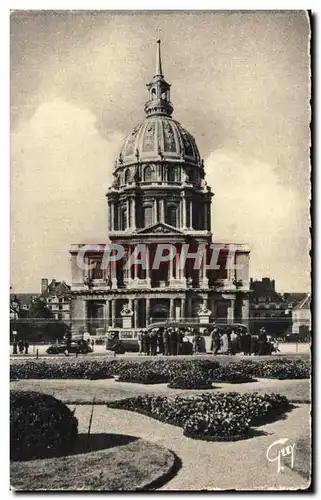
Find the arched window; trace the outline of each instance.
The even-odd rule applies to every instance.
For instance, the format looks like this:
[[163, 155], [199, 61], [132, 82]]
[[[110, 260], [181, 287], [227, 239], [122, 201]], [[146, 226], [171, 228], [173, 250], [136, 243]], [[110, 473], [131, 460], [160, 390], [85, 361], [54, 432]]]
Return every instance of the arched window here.
[[171, 205], [167, 207], [166, 211], [166, 215], [165, 222], [170, 225], [176, 227], [177, 227], [177, 215], [178, 211], [176, 206], [172, 205]]
[[151, 92], [151, 98], [154, 99], [156, 98], [156, 90], [154, 87]]
[[131, 180], [131, 176], [130, 169], [126, 169], [124, 178], [125, 180], [125, 184], [128, 184]]
[[144, 170], [144, 181], [147, 182], [152, 182], [154, 179], [154, 171], [152, 167], [150, 166], [146, 166]]
[[147, 227], [152, 225], [153, 223], [153, 211], [152, 206], [145, 206], [143, 209], [144, 227]]

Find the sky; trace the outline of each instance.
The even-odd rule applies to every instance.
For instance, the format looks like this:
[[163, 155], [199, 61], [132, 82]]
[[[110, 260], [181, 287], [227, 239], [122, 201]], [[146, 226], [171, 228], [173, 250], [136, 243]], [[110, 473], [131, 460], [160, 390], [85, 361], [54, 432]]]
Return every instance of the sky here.
[[111, 183], [113, 166], [123, 138], [144, 118], [144, 104], [148, 97], [146, 86], [154, 74], [157, 37], [161, 37], [163, 69], [166, 80], [172, 84], [171, 99], [174, 106], [174, 117], [194, 136], [205, 164], [206, 179], [215, 194], [212, 206], [212, 228], [214, 241], [247, 243], [251, 246], [250, 274], [255, 280], [267, 276], [275, 279], [278, 292], [304, 292], [310, 290], [310, 244], [309, 219], [310, 189], [309, 132], [310, 114], [309, 21], [304, 11], [202, 12], [167, 12], [47, 11], [16, 11], [11, 14], [11, 284], [13, 292], [39, 292], [41, 277], [71, 282], [69, 251], [71, 243], [100, 243], [108, 241], [106, 191]]

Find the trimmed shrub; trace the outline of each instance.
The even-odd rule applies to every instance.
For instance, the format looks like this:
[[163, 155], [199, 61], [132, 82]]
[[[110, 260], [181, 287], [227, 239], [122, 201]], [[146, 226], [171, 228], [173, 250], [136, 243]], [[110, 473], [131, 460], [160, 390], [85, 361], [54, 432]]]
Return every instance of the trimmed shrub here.
[[72, 450], [78, 435], [78, 422], [73, 413], [65, 404], [50, 395], [31, 391], [22, 391], [10, 390], [10, 447], [11, 459], [16, 460], [54, 456], [66, 454]]
[[243, 383], [252, 382], [256, 380], [253, 377], [249, 372], [245, 364], [244, 371], [241, 363], [232, 363], [221, 366], [212, 373], [213, 382]]
[[141, 368], [139, 365], [134, 367], [123, 370], [122, 371], [117, 380], [119, 381], [135, 383], [148, 384], [156, 384], [163, 383], [167, 382], [167, 378], [163, 375], [154, 371], [143, 366]]
[[169, 388], [180, 389], [211, 389], [213, 388], [211, 379], [209, 375], [205, 372], [196, 367], [195, 369], [181, 372], [177, 375], [173, 376], [168, 385]]
[[250, 428], [251, 418], [240, 412], [226, 411], [216, 411], [218, 412], [195, 413], [189, 417], [184, 426], [183, 434], [189, 437], [198, 437], [224, 440], [228, 440], [234, 438], [241, 438], [249, 432]]
[[268, 394], [250, 393], [242, 394], [234, 393], [203, 393], [194, 397], [172, 397], [148, 395], [139, 396], [109, 403], [109, 407], [129, 410], [144, 414], [161, 421], [184, 428], [184, 433], [191, 437], [214, 438], [226, 440], [240, 438], [248, 433], [251, 426], [262, 425], [266, 420], [276, 418], [292, 408], [287, 399], [276, 394]]
[[291, 360], [284, 358], [278, 358], [280, 359], [273, 360], [263, 361], [257, 364], [256, 373], [258, 377], [266, 378], [287, 379], [301, 379], [310, 378], [310, 372], [311, 366], [309, 361], [300, 359], [296, 360]]

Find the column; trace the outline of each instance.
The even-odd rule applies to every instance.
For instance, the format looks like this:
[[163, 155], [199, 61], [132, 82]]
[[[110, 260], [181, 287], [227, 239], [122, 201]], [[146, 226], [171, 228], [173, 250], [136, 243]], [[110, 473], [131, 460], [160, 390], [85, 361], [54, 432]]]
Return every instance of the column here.
[[249, 328], [249, 299], [246, 295], [244, 298], [243, 296], [242, 313], [242, 324], [243, 324]]
[[131, 310], [133, 310], [133, 300], [132, 299], [128, 299], [128, 308]]
[[131, 212], [130, 221], [131, 227], [134, 231], [136, 228], [136, 219], [135, 215], [136, 209], [135, 207], [136, 203], [135, 197], [134, 196], [131, 200]]
[[149, 325], [150, 321], [150, 300], [148, 297], [146, 300], [146, 328]]
[[114, 204], [115, 203], [111, 202], [110, 205], [111, 216], [110, 217], [111, 225], [110, 230], [113, 231], [114, 231], [114, 219], [115, 215], [114, 214]]
[[152, 222], [157, 223], [158, 221], [157, 206], [158, 201], [157, 199], [154, 199], [154, 203], [153, 207], [154, 211], [154, 221]]
[[206, 230], [208, 230], [208, 206], [207, 201], [204, 206], [204, 225], [203, 229]]
[[174, 260], [172, 257], [169, 262], [169, 280], [170, 282], [173, 281], [174, 277]]
[[174, 319], [174, 298], [170, 298], [170, 319]]
[[131, 224], [130, 223], [130, 216], [131, 202], [130, 197], [127, 201], [126, 219], [126, 229], [129, 230]]
[[201, 264], [200, 273], [200, 283], [201, 287], [206, 288], [208, 287], [208, 279], [206, 273], [206, 263], [207, 265], [206, 256], [207, 258], [206, 251], [206, 247], [205, 247]]
[[165, 216], [164, 203], [164, 199], [160, 199], [160, 222], [165, 222]]
[[188, 228], [186, 226], [186, 204], [185, 191], [184, 191], [182, 192], [181, 193], [181, 215], [182, 213], [181, 220], [182, 228], [184, 229]]
[[[112, 283], [112, 287], [113, 289], [117, 289], [118, 285], [117, 280], [117, 275], [116, 270], [117, 262], [115, 261], [111, 261], [110, 263], [111, 279]], [[112, 252], [113, 254], [113, 251]]]
[[234, 314], [235, 298], [230, 298], [230, 305], [228, 306], [227, 313], [227, 318], [228, 324], [230, 324], [234, 322]]
[[146, 280], [148, 285], [150, 286], [151, 282], [150, 275], [150, 254], [149, 247], [150, 246], [146, 245]]
[[190, 200], [189, 208], [190, 212], [190, 227], [192, 230], [193, 226], [193, 207], [192, 200]]
[[108, 328], [109, 324], [109, 302], [108, 298], [105, 302], [104, 307], [104, 329], [106, 330]]
[[185, 313], [186, 304], [186, 300], [187, 299], [183, 298], [181, 300], [181, 318], [185, 318], [186, 312]]
[[134, 328], [137, 329], [138, 327], [138, 314], [139, 316], [138, 307], [138, 299], [134, 299], [134, 310], [133, 308], [134, 314]]
[[111, 322], [112, 327], [113, 329], [116, 325], [116, 299], [112, 299], [111, 301], [112, 305]]

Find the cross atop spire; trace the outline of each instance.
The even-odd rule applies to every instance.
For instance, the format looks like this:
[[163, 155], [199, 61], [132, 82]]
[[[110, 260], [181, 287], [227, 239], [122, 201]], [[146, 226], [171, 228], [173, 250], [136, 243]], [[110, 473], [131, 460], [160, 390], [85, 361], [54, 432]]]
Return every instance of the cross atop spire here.
[[159, 38], [157, 41], [156, 61], [156, 71], [155, 76], [159, 76], [163, 77], [162, 69], [161, 54], [161, 48], [160, 50], [161, 41]]

